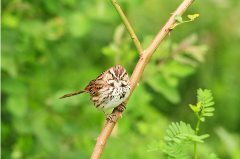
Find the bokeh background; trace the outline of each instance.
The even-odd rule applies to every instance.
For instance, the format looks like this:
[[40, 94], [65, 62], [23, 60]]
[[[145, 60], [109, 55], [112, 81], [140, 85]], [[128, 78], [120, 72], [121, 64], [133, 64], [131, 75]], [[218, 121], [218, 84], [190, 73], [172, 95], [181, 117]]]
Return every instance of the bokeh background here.
[[[90, 158], [98, 136], [106, 122], [104, 114], [96, 109], [91, 102], [87, 93], [61, 100], [57, 99], [62, 95], [84, 89], [90, 80], [94, 79], [102, 72], [117, 64], [123, 65], [131, 77], [131, 75], [139, 57], [132, 41], [110, 1], [100, 0], [43, 0], [39, 1], [21, 0], [2, 0], [1, 31], [1, 158], [25, 159], [62, 158], [67, 159]], [[188, 20], [187, 15], [196, 13], [201, 15], [192, 22], [182, 24], [178, 26], [171, 32], [171, 36], [166, 37], [150, 61], [142, 77], [138, 87], [134, 91], [123, 114], [123, 118], [119, 120], [103, 152], [102, 158], [117, 158], [121, 159], [130, 158], [167, 158], [161, 151], [147, 152], [149, 143], [154, 140], [163, 140], [169, 123], [183, 121], [191, 124], [194, 129], [198, 120], [187, 104], [197, 103], [196, 92], [198, 88], [209, 89], [213, 92], [216, 110], [213, 117], [207, 117], [205, 122], [201, 123], [199, 134], [210, 134], [203, 144], [198, 144], [198, 157], [204, 159], [209, 153], [215, 153], [219, 157], [225, 159], [240, 159], [240, 151], [240, 53], [240, 0], [196, 0], [183, 16], [183, 20]], [[182, 1], [178, 0], [119, 0], [118, 2], [126, 15], [145, 50], [170, 16]], [[193, 149], [190, 145], [189, 152], [190, 158], [193, 158]]]

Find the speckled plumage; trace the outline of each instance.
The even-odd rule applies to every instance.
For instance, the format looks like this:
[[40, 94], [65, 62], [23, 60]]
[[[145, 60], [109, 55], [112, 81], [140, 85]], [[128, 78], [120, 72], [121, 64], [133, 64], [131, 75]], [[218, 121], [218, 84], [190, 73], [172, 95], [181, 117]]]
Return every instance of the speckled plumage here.
[[125, 99], [129, 96], [130, 92], [130, 83], [128, 75], [124, 67], [120, 65], [116, 65], [111, 68], [110, 69], [103, 72], [94, 80], [92, 80], [84, 90], [65, 95], [60, 98], [61, 99], [67, 97], [68, 97], [79, 94], [85, 92], [89, 94], [90, 94], [90, 99], [94, 104], [95, 107], [99, 110], [103, 111], [117, 107], [120, 104], [125, 101]]

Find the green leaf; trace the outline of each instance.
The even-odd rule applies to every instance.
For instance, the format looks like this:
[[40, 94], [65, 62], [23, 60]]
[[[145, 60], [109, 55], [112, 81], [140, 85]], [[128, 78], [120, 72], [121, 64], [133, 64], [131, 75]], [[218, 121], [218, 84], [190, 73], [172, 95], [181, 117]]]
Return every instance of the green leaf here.
[[211, 103], [208, 103], [204, 106], [207, 107], [214, 105], [214, 102], [209, 102]]
[[195, 138], [192, 140], [202, 143], [204, 143], [204, 141], [200, 139]]
[[205, 134], [197, 137], [199, 137], [199, 139], [203, 139], [209, 137], [211, 135], [207, 134]]
[[182, 20], [182, 17], [179, 15], [177, 13], [174, 17], [174, 19], [180, 22], [184, 22]]
[[200, 87], [197, 91], [197, 94], [202, 96], [203, 95], [203, 91]]
[[177, 137], [181, 139], [186, 139], [186, 137], [181, 135], [182, 134], [177, 135]]
[[165, 149], [165, 153], [169, 154], [168, 155], [168, 159], [182, 159], [186, 158], [186, 154], [187, 155], [185, 150], [183, 150], [183, 145], [175, 142], [176, 143], [171, 144], [173, 143], [168, 143], [168, 145], [169, 145], [167, 149]]
[[166, 142], [165, 144], [161, 139], [159, 143], [159, 147], [162, 151], [166, 151], [164, 150], [168, 149], [167, 144], [166, 146]]
[[158, 145], [159, 145], [157, 141], [155, 140], [151, 142], [150, 145], [148, 145], [149, 150], [146, 151], [150, 152], [148, 151], [154, 151], [158, 150]]
[[190, 108], [195, 112], [198, 113], [201, 109], [193, 105], [189, 104]]
[[181, 121], [180, 124], [181, 127], [183, 131], [183, 133], [187, 133], [188, 132], [187, 128], [186, 123], [185, 123]]
[[211, 96], [205, 99], [205, 103], [208, 103], [213, 100], [213, 97]]
[[184, 133], [186, 134], [182, 134], [180, 135], [185, 136], [195, 141], [203, 142], [199, 137], [195, 135], [188, 134]]
[[171, 131], [174, 135], [174, 136], [177, 135], [177, 134], [174, 129], [170, 124], [169, 127]]
[[[213, 116], [213, 113], [209, 113], [209, 112], [213, 112], [215, 109], [213, 107], [209, 107], [215, 104], [214, 103], [212, 100], [213, 100], [213, 99], [211, 91], [206, 89], [204, 91], [200, 88], [199, 90], [198, 88], [197, 94], [198, 102], [201, 102], [201, 110], [202, 108], [201, 115], [204, 116]], [[200, 118], [201, 121], [205, 121], [205, 118]]]
[[172, 77], [172, 76], [176, 77], [180, 77], [183, 78], [188, 76], [194, 73], [196, 70], [195, 68], [186, 64], [180, 63], [182, 62], [175, 61], [171, 61], [167, 63], [166, 64], [161, 66], [161, 71], [164, 77], [165, 78]]
[[191, 128], [190, 124], [187, 124], [188, 133], [190, 134], [194, 134], [194, 130]]
[[182, 145], [178, 143], [176, 144], [175, 142], [173, 145], [175, 153], [176, 155], [176, 153], [179, 154], [180, 153], [182, 149]]
[[12, 115], [18, 117], [24, 117], [25, 113], [26, 115], [27, 109], [27, 103], [24, 97], [25, 96], [10, 96], [7, 101], [7, 108]]
[[204, 119], [206, 118], [202, 117], [199, 119], [203, 122], [206, 120]]
[[164, 139], [168, 141], [172, 141], [173, 139], [168, 136], [165, 136]]
[[213, 113], [203, 113], [202, 116], [213, 116]]
[[212, 96], [212, 92], [211, 94], [210, 90], [204, 89], [202, 97], [203, 95], [205, 99], [206, 99]]
[[183, 131], [179, 123], [176, 123], [176, 124], [178, 128], [180, 133], [183, 133]]
[[119, 51], [119, 49], [116, 44], [112, 43], [110, 45], [102, 48], [101, 51], [104, 55], [108, 56], [112, 56], [116, 55]]
[[[174, 141], [174, 143], [179, 143], [177, 144], [184, 142], [184, 143], [187, 142], [191, 143], [189, 142], [193, 141], [202, 142], [204, 141], [200, 139], [202, 139], [208, 137], [208, 134], [204, 135], [200, 137], [194, 134], [196, 132], [191, 128], [190, 124], [187, 124], [181, 121], [180, 124], [176, 122], [177, 123], [172, 123], [172, 125], [169, 125], [169, 129], [166, 130], [169, 136], [165, 136], [164, 139], [168, 141]], [[170, 143], [169, 143], [170, 145], [172, 144]], [[177, 146], [176, 144], [175, 146]]]
[[212, 107], [208, 107], [204, 109], [204, 112], [211, 112], [215, 110], [216, 109]]
[[169, 136], [173, 138], [174, 136], [172, 132], [168, 129], [166, 131], [169, 135]]
[[179, 130], [174, 122], [172, 122], [172, 125], [177, 134], [181, 133], [179, 131]]
[[160, 93], [170, 101], [170, 102], [175, 104], [180, 102], [180, 95], [177, 89], [178, 88], [174, 88], [167, 84], [167, 83], [164, 79], [161, 74], [156, 74], [154, 78], [149, 78], [147, 79], [147, 83], [150, 85], [153, 90]]
[[181, 140], [176, 138], [173, 138], [173, 140], [177, 143], [181, 143]]

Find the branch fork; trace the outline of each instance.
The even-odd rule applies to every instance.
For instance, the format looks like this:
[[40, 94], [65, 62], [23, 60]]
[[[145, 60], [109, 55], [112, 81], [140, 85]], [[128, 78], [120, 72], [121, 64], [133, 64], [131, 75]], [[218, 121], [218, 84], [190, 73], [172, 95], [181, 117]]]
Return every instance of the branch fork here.
[[[183, 0], [183, 1], [179, 6], [172, 14], [171, 16], [163, 27], [159, 32], [151, 43], [146, 50], [143, 50], [141, 45], [131, 26], [116, 0], [110, 0], [112, 3], [123, 22], [129, 33], [137, 49], [138, 53], [140, 56], [139, 60], [136, 66], [130, 79], [131, 87], [131, 91], [129, 96], [125, 101], [124, 106], [126, 109], [125, 103], [127, 103], [130, 97], [136, 86], [137, 86], [141, 76], [149, 60], [160, 44], [164, 38], [168, 35], [170, 35], [170, 26], [174, 24], [175, 24], [176, 20], [175, 21], [174, 16], [177, 14], [181, 16], [188, 8], [194, 1], [195, 0]], [[122, 115], [122, 111], [125, 109], [116, 107], [113, 111], [112, 114], [113, 114], [117, 115], [113, 117], [113, 119], [114, 123], [109, 120], [108, 119], [99, 137], [95, 140], [97, 140], [94, 150], [92, 154], [91, 159], [100, 159], [105, 146], [110, 135], [114, 127], [118, 120]]]

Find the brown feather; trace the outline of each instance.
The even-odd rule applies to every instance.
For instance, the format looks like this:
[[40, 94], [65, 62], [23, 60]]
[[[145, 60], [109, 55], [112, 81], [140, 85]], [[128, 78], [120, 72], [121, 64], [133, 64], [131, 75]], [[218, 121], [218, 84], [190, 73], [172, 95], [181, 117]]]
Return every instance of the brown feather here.
[[86, 90], [82, 90], [80, 91], [68, 94], [65, 95], [59, 98], [60, 99], [72, 96], [82, 93], [86, 92]]

